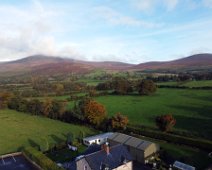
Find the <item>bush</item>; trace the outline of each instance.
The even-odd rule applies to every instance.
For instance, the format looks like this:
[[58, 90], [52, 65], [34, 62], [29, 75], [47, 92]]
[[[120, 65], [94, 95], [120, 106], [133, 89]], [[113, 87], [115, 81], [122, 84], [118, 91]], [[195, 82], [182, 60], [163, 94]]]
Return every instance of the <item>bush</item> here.
[[176, 123], [176, 119], [174, 119], [174, 118], [171, 114], [167, 114], [165, 115], [157, 116], [156, 119], [156, 124], [160, 130], [167, 132], [172, 130], [172, 128]]
[[47, 170], [65, 170], [62, 168], [57, 166], [52, 160], [47, 157], [41, 152], [32, 147], [28, 147], [23, 150], [24, 155], [26, 156], [40, 166], [42, 169]]

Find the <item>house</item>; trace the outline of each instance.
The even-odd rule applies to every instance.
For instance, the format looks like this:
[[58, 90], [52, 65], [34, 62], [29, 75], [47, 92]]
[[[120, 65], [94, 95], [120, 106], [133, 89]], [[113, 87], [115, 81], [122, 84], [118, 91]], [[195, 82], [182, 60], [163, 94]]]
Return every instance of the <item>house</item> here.
[[127, 147], [127, 148], [129, 152], [133, 158], [135, 160], [136, 160], [141, 163], [145, 163], [145, 160], [153, 155], [157, 152], [159, 151], [159, 145], [156, 144], [152, 142], [143, 140], [138, 138], [133, 137], [125, 134], [119, 133], [115, 133], [108, 137], [108, 141], [112, 147], [118, 144], [122, 144]]
[[132, 157], [129, 153], [126, 147], [121, 144], [110, 147], [109, 146], [108, 144], [104, 145], [103, 144], [102, 150], [86, 155], [85, 155], [79, 159], [76, 160], [76, 170], [132, 170], [133, 163], [132, 162], [133, 158]]
[[83, 143], [87, 146], [89, 146], [94, 143], [97, 144], [101, 145], [102, 144], [106, 142], [109, 136], [110, 136], [114, 133], [110, 132], [109, 132], [107, 133], [101, 134], [93, 136], [87, 137], [83, 139]]
[[189, 165], [178, 161], [175, 161], [173, 165], [173, 168], [177, 170], [195, 170], [195, 167]]

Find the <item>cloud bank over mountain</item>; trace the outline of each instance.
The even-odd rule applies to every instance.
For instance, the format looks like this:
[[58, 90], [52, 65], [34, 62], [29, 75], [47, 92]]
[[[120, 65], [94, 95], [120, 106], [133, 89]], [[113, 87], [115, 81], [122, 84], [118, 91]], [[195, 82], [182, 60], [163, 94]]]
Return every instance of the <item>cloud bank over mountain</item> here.
[[39, 0], [10, 2], [4, 0], [0, 2], [0, 61], [7, 61], [25, 57], [31, 55], [40, 54], [67, 57], [84, 60], [103, 61], [121, 61], [131, 63], [139, 63], [149, 61], [175, 59], [195, 53], [206, 52], [212, 52], [212, 30], [210, 29], [212, 26], [212, 0], [203, 0], [199, 1], [195, 0], [150, 0], [146, 1], [140, 0], [119, 0], [115, 1], [109, 0], [105, 0], [100, 2], [92, 1], [67, 1], [63, 0], [54, 3], [50, 0], [40, 1]]

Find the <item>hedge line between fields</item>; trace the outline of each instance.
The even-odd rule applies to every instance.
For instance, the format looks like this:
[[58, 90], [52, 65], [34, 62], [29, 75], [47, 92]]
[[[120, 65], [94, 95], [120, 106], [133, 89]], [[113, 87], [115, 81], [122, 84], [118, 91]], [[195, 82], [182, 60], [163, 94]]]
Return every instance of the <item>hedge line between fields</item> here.
[[52, 160], [47, 157], [41, 152], [32, 147], [26, 147], [28, 148], [24, 148], [23, 152], [26, 156], [37, 164], [44, 170], [65, 170], [62, 168], [57, 166]]
[[183, 86], [177, 85], [157, 85], [158, 88], [172, 88], [185, 89], [189, 89], [204, 90], [211, 90], [212, 88], [211, 86], [196, 87]]
[[196, 138], [192, 138], [181, 136], [176, 135], [163, 132], [157, 132], [152, 130], [146, 129], [144, 130], [133, 127], [128, 126], [126, 130], [126, 132], [132, 132], [136, 134], [157, 139], [162, 140], [173, 143], [185, 145], [189, 145], [188, 146], [200, 148], [208, 151], [212, 151], [212, 141], [201, 139]]

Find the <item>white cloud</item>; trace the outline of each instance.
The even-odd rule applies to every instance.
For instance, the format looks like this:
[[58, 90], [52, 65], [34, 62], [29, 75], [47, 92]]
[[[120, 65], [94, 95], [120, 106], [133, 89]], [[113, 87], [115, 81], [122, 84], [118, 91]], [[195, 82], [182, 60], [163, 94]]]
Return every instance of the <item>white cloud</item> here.
[[111, 8], [103, 6], [100, 6], [95, 8], [95, 12], [99, 14], [99, 15], [96, 16], [103, 18], [108, 22], [114, 25], [132, 26], [138, 26], [148, 28], [152, 28], [157, 27], [162, 25], [150, 22], [145, 21], [128, 16], [122, 14], [118, 12]]
[[206, 7], [211, 8], [212, 8], [212, 0], [203, 0], [203, 3]]
[[159, 6], [163, 6], [165, 7], [167, 11], [171, 11], [175, 9], [179, 1], [180, 0], [131, 0], [131, 3], [134, 7], [135, 8], [141, 11], [148, 13], [152, 13], [155, 9], [156, 8]]
[[158, 2], [158, 0], [131, 0], [132, 5], [136, 8], [141, 11], [147, 12], [151, 12], [154, 8], [155, 6]]
[[60, 46], [59, 43], [53, 35], [53, 33], [57, 23], [53, 22], [51, 18], [57, 17], [58, 13], [57, 12], [45, 7], [38, 1], [34, 0], [32, 5], [25, 8], [20, 6], [18, 7], [9, 5], [5, 6], [1, 5], [0, 8], [0, 60], [11, 60], [28, 56], [29, 55], [39, 54], [52, 55], [62, 55], [71, 56], [79, 55], [74, 48], [71, 51], [71, 47], [68, 43], [64, 46]]
[[168, 11], [170, 11], [174, 9], [175, 9], [176, 5], [177, 7], [178, 1], [179, 0], [164, 0], [164, 3]]

